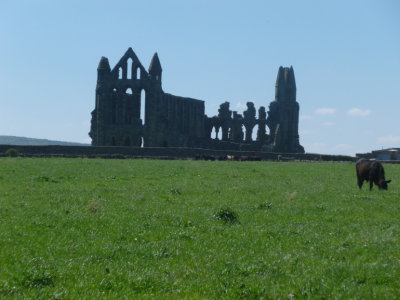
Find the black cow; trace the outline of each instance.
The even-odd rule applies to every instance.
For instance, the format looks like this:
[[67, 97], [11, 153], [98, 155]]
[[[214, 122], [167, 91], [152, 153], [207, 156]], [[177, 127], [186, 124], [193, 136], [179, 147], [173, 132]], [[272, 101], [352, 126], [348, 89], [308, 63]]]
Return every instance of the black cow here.
[[387, 190], [387, 184], [391, 182], [391, 180], [385, 180], [384, 169], [381, 163], [377, 161], [364, 159], [361, 159], [356, 162], [356, 169], [358, 185], [361, 190], [364, 180], [369, 181], [370, 187], [370, 191], [372, 188], [374, 183], [381, 189]]

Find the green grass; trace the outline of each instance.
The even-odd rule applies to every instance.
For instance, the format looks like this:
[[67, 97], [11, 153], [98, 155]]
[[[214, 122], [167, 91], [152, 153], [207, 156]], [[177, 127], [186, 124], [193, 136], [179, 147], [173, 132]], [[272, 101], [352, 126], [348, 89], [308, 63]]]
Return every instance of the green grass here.
[[0, 158], [0, 298], [27, 298], [114, 299], [118, 298], [161, 299], [277, 299], [327, 298], [348, 299], [394, 299], [400, 297], [400, 201], [399, 192], [400, 165], [385, 165], [387, 177], [393, 179], [388, 191], [368, 190], [367, 185], [360, 191], [356, 185], [355, 168], [352, 163], [318, 163], [226, 162], [131, 160]]

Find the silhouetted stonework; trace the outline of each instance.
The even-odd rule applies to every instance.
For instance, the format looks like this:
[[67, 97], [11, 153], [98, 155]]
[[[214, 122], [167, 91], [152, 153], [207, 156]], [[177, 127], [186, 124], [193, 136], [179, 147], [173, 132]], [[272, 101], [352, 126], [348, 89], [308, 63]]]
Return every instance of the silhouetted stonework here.
[[[90, 135], [93, 146], [174, 147], [193, 147], [213, 149], [224, 149], [254, 151], [304, 153], [304, 149], [299, 143], [298, 127], [299, 115], [299, 105], [296, 101], [296, 87], [293, 69], [280, 67], [276, 83], [275, 100], [269, 104], [268, 118], [265, 107], [260, 107], [257, 112], [253, 102], [247, 102], [247, 110], [243, 112], [243, 116], [235, 111], [231, 112], [229, 102], [225, 102], [220, 105], [217, 116], [206, 117], [204, 107], [204, 101], [185, 97], [176, 96], [166, 93], [162, 89], [162, 68], [157, 53], [153, 57], [147, 72], [131, 48], [129, 49], [112, 70], [106, 57], [102, 57], [97, 70], [98, 74], [96, 90], [96, 104], [92, 114]], [[257, 139], [253, 140], [253, 131], [258, 126], [256, 133]], [[267, 125], [270, 131], [267, 135]]]

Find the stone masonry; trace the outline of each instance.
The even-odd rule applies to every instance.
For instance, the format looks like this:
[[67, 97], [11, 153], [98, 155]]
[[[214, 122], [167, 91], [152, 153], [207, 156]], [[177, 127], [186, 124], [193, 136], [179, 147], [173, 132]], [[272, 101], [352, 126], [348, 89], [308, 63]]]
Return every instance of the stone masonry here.
[[[107, 58], [102, 56], [97, 71], [97, 79], [95, 108], [92, 112], [91, 129], [89, 134], [93, 146], [159, 147], [180, 147], [273, 152], [304, 153], [304, 149], [299, 142], [298, 126], [299, 118], [299, 105], [296, 101], [296, 86], [293, 68], [279, 68], [276, 84], [275, 100], [270, 103], [268, 113], [262, 105], [258, 110], [258, 114], [253, 102], [247, 102], [247, 109], [241, 115], [236, 111], [231, 111], [229, 102], [221, 103], [218, 115], [211, 117], [205, 116], [204, 101], [191, 98], [172, 95], [164, 92], [162, 88], [162, 68], [157, 53], [153, 55], [148, 71], [143, 66], [132, 49], [129, 48], [112, 70]], [[256, 137], [253, 141], [253, 131], [257, 126]]]

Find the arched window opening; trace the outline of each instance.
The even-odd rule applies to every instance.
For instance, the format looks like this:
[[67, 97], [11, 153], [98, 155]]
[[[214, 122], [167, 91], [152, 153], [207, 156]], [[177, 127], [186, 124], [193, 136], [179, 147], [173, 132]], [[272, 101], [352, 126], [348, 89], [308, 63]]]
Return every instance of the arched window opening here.
[[243, 131], [244, 135], [243, 138], [243, 142], [247, 142], [246, 138], [247, 136], [247, 130], [246, 126], [243, 126]]
[[140, 93], [140, 117], [142, 120], [142, 124], [145, 125], [146, 119], [146, 110], [145, 112], [146, 106], [146, 102], [145, 97], [146, 99], [146, 93], [144, 89], [142, 89]]
[[133, 94], [133, 92], [131, 88], [127, 88], [126, 90], [126, 94], [131, 95]]
[[115, 137], [112, 137], [112, 141], [111, 142], [112, 146], [116, 146], [116, 142]]
[[124, 142], [124, 146], [131, 146], [131, 142], [129, 137], [126, 137]]
[[139, 66], [136, 71], [136, 77], [137, 79], [141, 79], [141, 70]]
[[159, 76], [157, 74], [155, 77], [156, 81], [160, 80], [159, 79]]
[[257, 124], [256, 124], [253, 129], [252, 138], [253, 141], [257, 141], [258, 133], [259, 129], [259, 125]]
[[111, 90], [115, 93], [117, 93], [117, 89], [115, 88], [114, 88]]
[[216, 132], [215, 127], [212, 127], [211, 135], [211, 139], [215, 139], [216, 137]]
[[123, 73], [122, 67], [119, 67], [118, 72], [118, 79], [122, 79]]
[[218, 133], [215, 135], [215, 139], [218, 140], [222, 140], [222, 128], [220, 127], [216, 130], [219, 130], [215, 133]]
[[133, 79], [132, 74], [133, 76], [132, 68], [133, 70], [133, 62], [132, 58], [128, 58], [127, 63], [127, 79]]
[[140, 147], [143, 148], [144, 146], [144, 139], [142, 136], [140, 139]]

